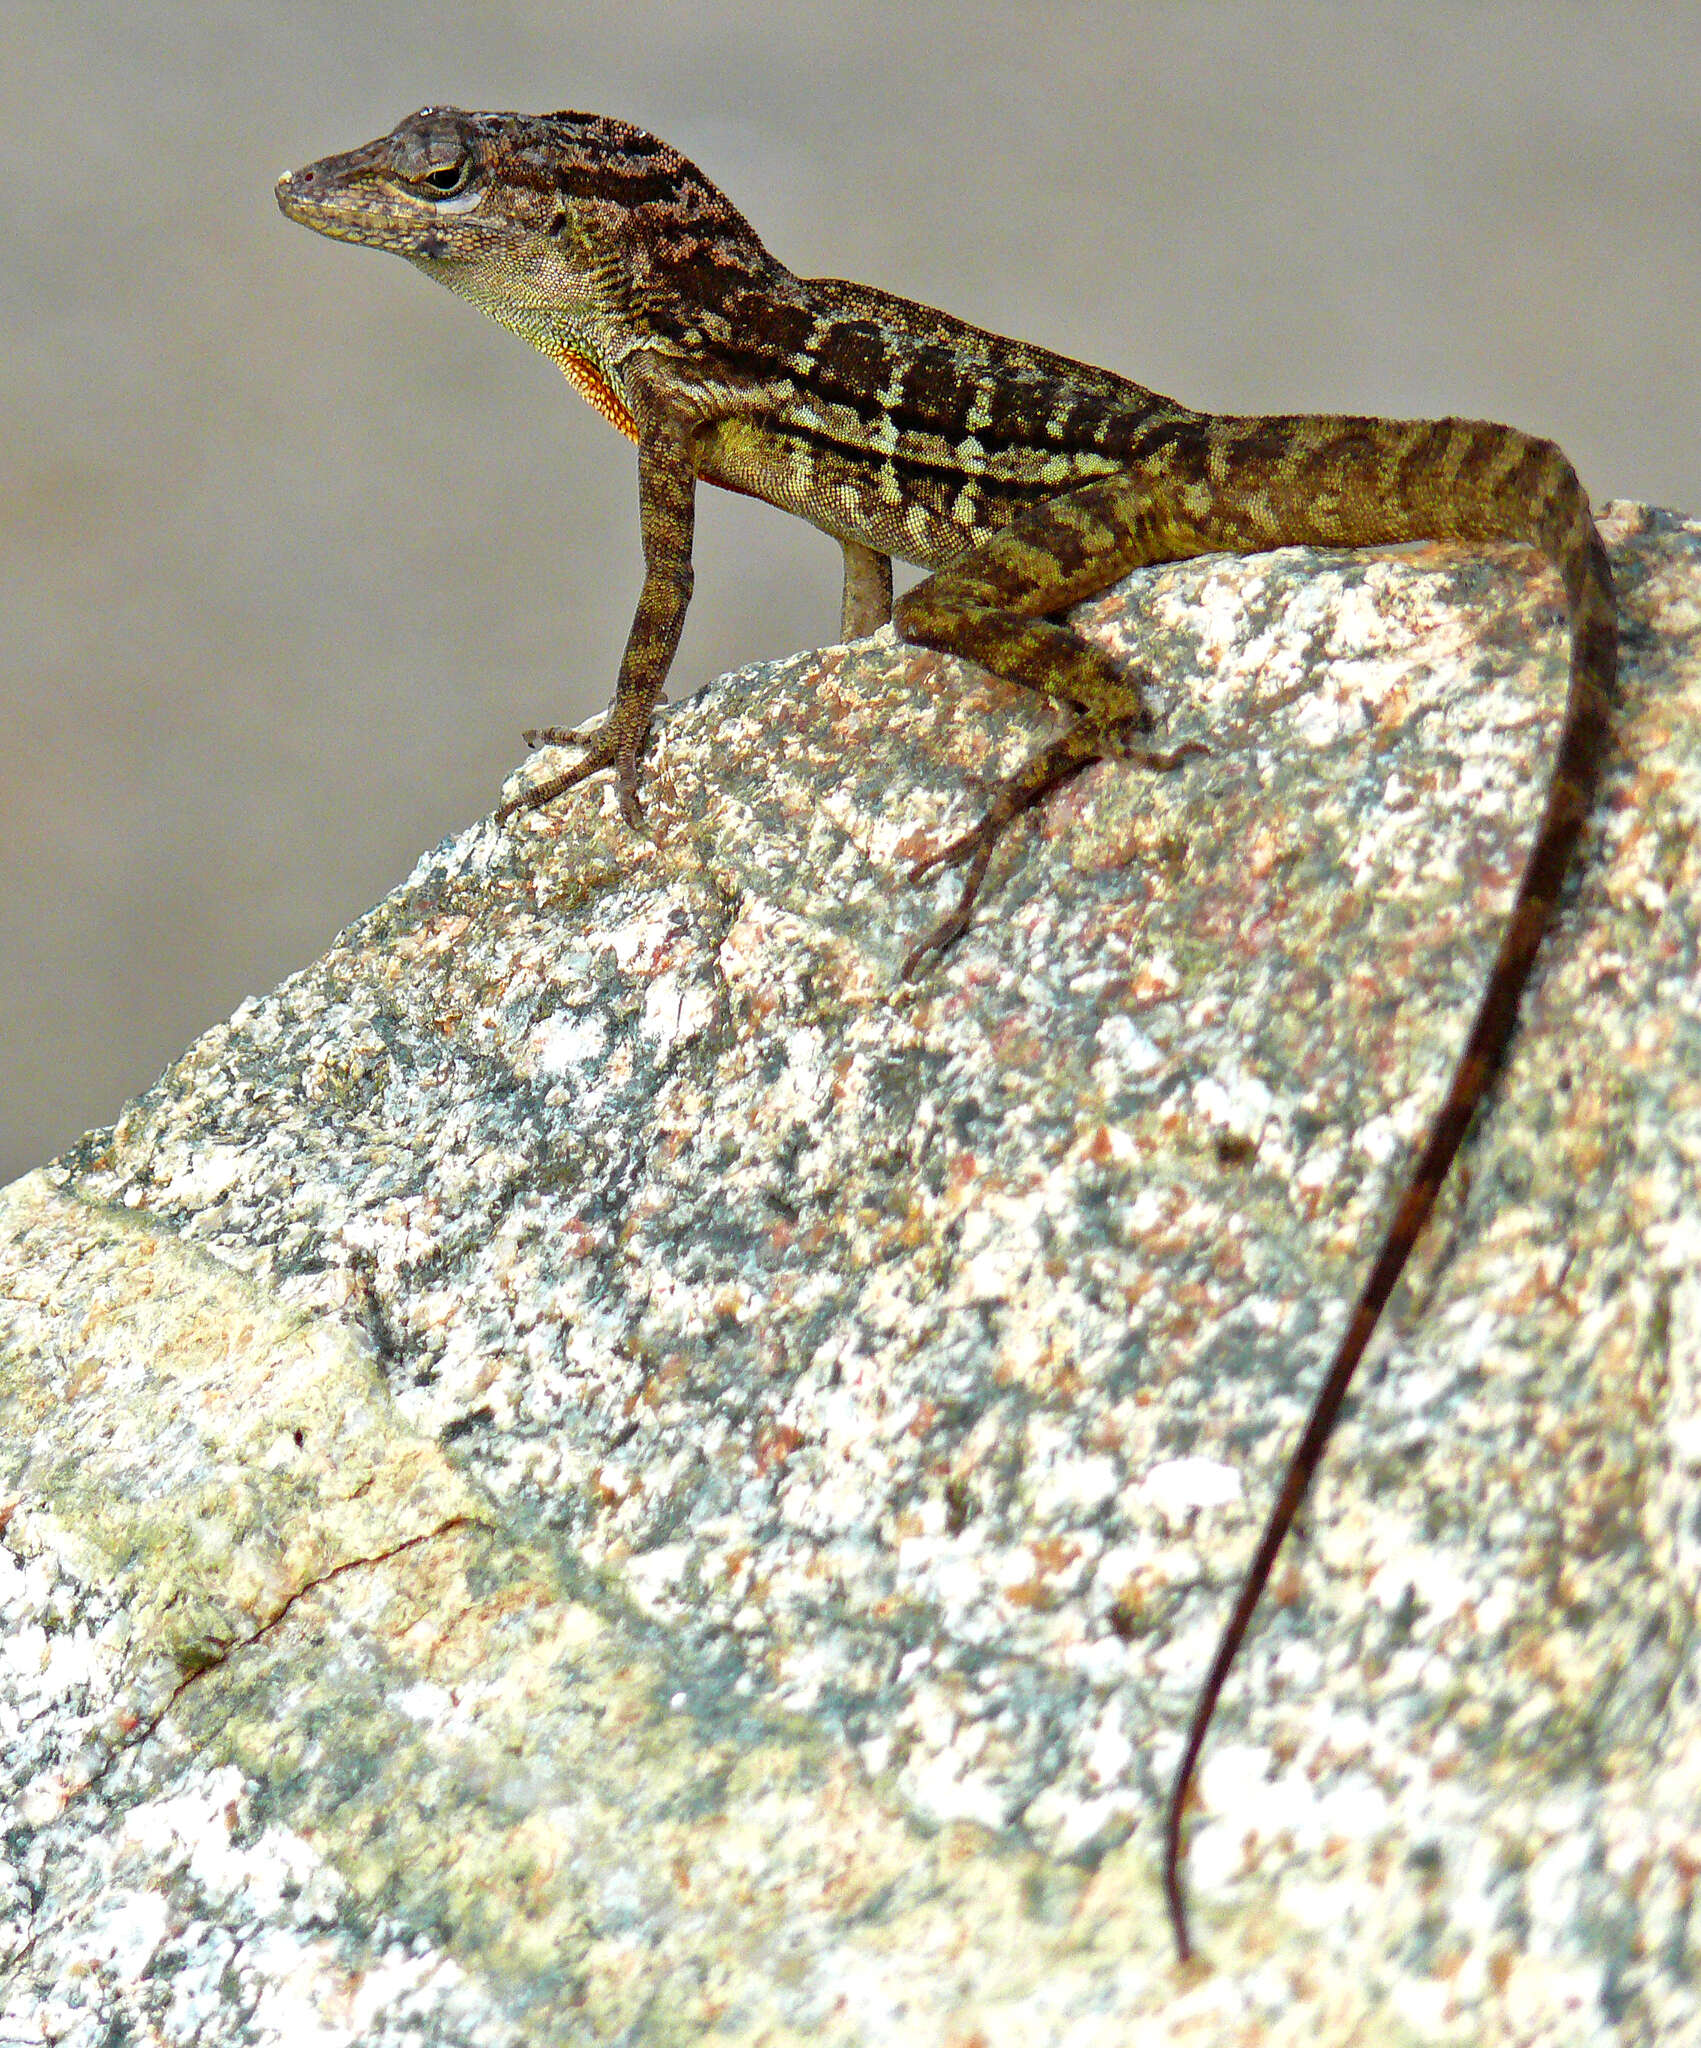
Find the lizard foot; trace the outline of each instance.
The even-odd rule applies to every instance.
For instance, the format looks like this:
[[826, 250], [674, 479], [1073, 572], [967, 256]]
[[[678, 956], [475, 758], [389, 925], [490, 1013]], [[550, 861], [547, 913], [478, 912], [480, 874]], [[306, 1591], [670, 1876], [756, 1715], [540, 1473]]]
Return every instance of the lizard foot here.
[[636, 745], [615, 732], [612, 721], [588, 740], [571, 729], [553, 727], [527, 730], [524, 735], [529, 746], [552, 745], [578, 745], [586, 750], [575, 765], [503, 801], [495, 810], [494, 819], [500, 823], [521, 812], [537, 809], [604, 769], [615, 769], [622, 814], [629, 826], [639, 827], [643, 817], [638, 795]]
[[902, 979], [913, 979], [928, 956], [942, 953], [966, 928], [996, 843], [1011, 823], [1048, 791], [1094, 760], [1113, 752], [1116, 759], [1156, 772], [1168, 773], [1192, 756], [1209, 754], [1209, 747], [1191, 739], [1170, 750], [1155, 750], [1131, 741], [1130, 731], [1141, 729], [1130, 719], [1115, 736], [1114, 750], [1103, 743], [1113, 735], [1099, 731], [1087, 749], [1082, 743], [1083, 728], [1077, 727], [1041, 754], [1023, 770], [998, 787], [985, 814], [974, 826], [933, 854], [913, 864], [908, 880], [914, 884], [939, 867], [962, 866], [966, 871], [958, 901], [907, 954], [901, 970]]
[[965, 866], [967, 870], [957, 902], [908, 952], [900, 972], [903, 980], [914, 979], [926, 957], [943, 952], [965, 929], [998, 838], [1010, 822], [1014, 812], [1001, 814], [997, 801], [974, 827], [934, 854], [913, 864], [908, 879], [913, 884], [941, 866]]

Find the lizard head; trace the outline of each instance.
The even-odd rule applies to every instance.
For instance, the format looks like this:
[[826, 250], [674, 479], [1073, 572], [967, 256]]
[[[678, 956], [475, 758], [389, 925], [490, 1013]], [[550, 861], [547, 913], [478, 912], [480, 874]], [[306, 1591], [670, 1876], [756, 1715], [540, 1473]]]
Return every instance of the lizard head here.
[[637, 347], [689, 351], [703, 340], [696, 327], [730, 286], [784, 274], [725, 196], [669, 144], [613, 118], [570, 111], [538, 116], [428, 107], [406, 118], [389, 135], [280, 177], [275, 194], [285, 215], [328, 236], [396, 252], [553, 356], [589, 357], [606, 372]]
[[555, 344], [563, 320], [596, 312], [598, 266], [577, 230], [573, 210], [542, 169], [514, 146], [524, 118], [429, 106], [408, 117], [384, 137], [285, 174], [276, 185], [277, 202], [286, 216], [331, 237], [393, 252], [544, 347]]

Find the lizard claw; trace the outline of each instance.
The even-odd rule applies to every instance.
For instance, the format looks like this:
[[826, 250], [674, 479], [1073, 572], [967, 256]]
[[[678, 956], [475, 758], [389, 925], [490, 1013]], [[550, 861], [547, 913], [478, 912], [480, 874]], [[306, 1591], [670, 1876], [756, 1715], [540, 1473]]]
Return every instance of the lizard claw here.
[[989, 830], [990, 818], [983, 818], [972, 828], [936, 852], [916, 861], [912, 866], [907, 880], [914, 885], [938, 868], [961, 865], [970, 859], [984, 842], [988, 853], [996, 833]]
[[586, 749], [581, 759], [569, 768], [501, 802], [493, 814], [498, 824], [521, 812], [537, 809], [604, 769], [615, 769], [621, 812], [628, 825], [636, 828], [642, 823], [642, 809], [638, 794], [636, 748], [606, 727], [588, 740], [572, 729], [552, 728], [528, 729], [524, 735], [528, 745], [577, 745]]
[[[912, 864], [909, 879], [913, 884], [940, 867], [964, 867], [966, 871], [957, 904], [908, 952], [900, 972], [904, 980], [914, 979], [926, 958], [943, 952], [966, 928], [995, 846], [1007, 828], [1048, 789], [1085, 762], [1055, 748], [1038, 758], [1029, 771], [1004, 783], [994, 793], [991, 806], [975, 825], [934, 853]], [[1208, 754], [1209, 749], [1199, 741], [1185, 741], [1172, 750], [1158, 751], [1134, 741], [1132, 735], [1140, 726], [1131, 718], [1117, 738], [1116, 757], [1157, 772], [1169, 772], [1191, 756]], [[1096, 749], [1085, 758], [1100, 758], [1104, 750]]]
[[956, 905], [945, 914], [907, 954], [901, 969], [901, 979], [913, 980], [928, 956], [941, 953], [966, 929], [995, 845], [1008, 821], [989, 812], [972, 828], [934, 854], [914, 863], [908, 878], [913, 885], [940, 866], [966, 866], [967, 870]]

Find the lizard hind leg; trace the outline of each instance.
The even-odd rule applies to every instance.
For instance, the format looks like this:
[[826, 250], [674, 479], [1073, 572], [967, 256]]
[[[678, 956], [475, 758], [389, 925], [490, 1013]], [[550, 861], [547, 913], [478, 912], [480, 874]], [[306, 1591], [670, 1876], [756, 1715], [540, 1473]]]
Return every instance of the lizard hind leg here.
[[1010, 826], [1052, 790], [1098, 759], [1117, 758], [1163, 773], [1206, 748], [1196, 740], [1164, 752], [1139, 743], [1152, 724], [1139, 669], [1128, 669], [1065, 623], [1044, 616], [1107, 586], [1150, 551], [1130, 531], [1112, 526], [1101, 513], [1121, 506], [1102, 486], [1072, 494], [993, 536], [906, 593], [895, 608], [894, 623], [902, 639], [965, 658], [1078, 714], [1067, 729], [996, 786], [986, 809], [975, 825], [911, 869], [912, 883], [944, 865], [965, 870], [957, 902], [908, 953], [901, 974], [911, 980], [929, 956], [942, 953], [966, 928], [995, 846]]

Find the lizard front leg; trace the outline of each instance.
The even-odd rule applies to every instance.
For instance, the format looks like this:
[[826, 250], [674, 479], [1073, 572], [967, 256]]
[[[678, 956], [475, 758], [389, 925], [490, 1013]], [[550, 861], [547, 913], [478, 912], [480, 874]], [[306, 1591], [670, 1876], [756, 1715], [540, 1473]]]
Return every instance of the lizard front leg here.
[[869, 635], [890, 622], [892, 615], [892, 558], [858, 541], [845, 539], [841, 542], [844, 560], [844, 576], [841, 615], [841, 638], [846, 642]]
[[588, 743], [572, 730], [552, 727], [527, 731], [527, 744], [576, 744], [586, 747], [583, 757], [572, 767], [504, 801], [494, 813], [498, 821], [542, 805], [606, 767], [615, 769], [622, 813], [631, 826], [640, 822], [637, 761], [674, 655], [693, 586], [692, 550], [696, 473], [689, 442], [674, 430], [642, 433], [638, 445], [638, 486], [645, 578], [622, 659], [614, 701], [600, 731]]

